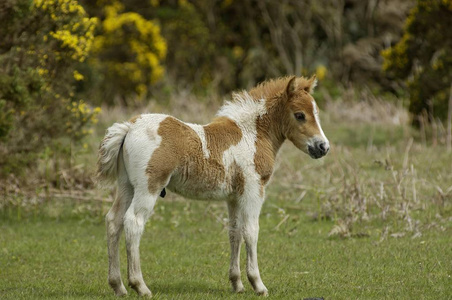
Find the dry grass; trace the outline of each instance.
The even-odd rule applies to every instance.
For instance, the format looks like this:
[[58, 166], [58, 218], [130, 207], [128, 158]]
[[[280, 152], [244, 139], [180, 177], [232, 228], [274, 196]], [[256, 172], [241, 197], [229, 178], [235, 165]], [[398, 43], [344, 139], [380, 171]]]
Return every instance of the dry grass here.
[[[304, 210], [315, 220], [333, 220], [333, 225], [328, 235], [346, 238], [379, 235], [382, 241], [389, 236], [395, 238], [407, 235], [415, 238], [420, 237], [425, 230], [435, 229], [443, 232], [450, 228], [452, 217], [452, 175], [449, 171], [452, 167], [452, 154], [446, 150], [445, 144], [431, 134], [433, 125], [429, 125], [430, 134], [423, 138], [411, 128], [409, 115], [400, 103], [391, 103], [371, 95], [369, 91], [365, 90], [359, 93], [352, 91], [347, 92], [337, 101], [327, 101], [326, 112], [322, 117], [325, 132], [332, 143], [331, 154], [320, 161], [313, 161], [301, 155], [292, 146], [283, 148], [280, 158], [280, 165], [274, 177], [273, 184], [276, 188], [270, 186], [271, 196], [287, 200], [286, 206], [297, 211]], [[295, 194], [290, 190], [297, 190]]]
[[[293, 210], [309, 214], [313, 220], [333, 220], [329, 236], [354, 237], [378, 234], [383, 238], [390, 236], [397, 237], [405, 235], [419, 236], [423, 230], [434, 228], [444, 231], [451, 216], [452, 178], [450, 172], [451, 157], [441, 144], [428, 143], [409, 126], [409, 115], [400, 103], [388, 102], [372, 95], [368, 89], [360, 92], [350, 90], [343, 93], [342, 97], [334, 101], [328, 101], [321, 116], [323, 127], [332, 144], [332, 151], [326, 158], [315, 161], [310, 159], [288, 143], [284, 145], [278, 160], [276, 171], [268, 191], [268, 202], [271, 207], [278, 207], [276, 214], [281, 217], [276, 229], [284, 227], [290, 220], [288, 211]], [[18, 178], [12, 175], [0, 183], [3, 196], [0, 209], [7, 207], [21, 207], [24, 211], [33, 210], [49, 199], [66, 199], [80, 203], [113, 200], [113, 191], [96, 190], [92, 177], [98, 144], [107, 127], [113, 123], [127, 120], [137, 114], [146, 112], [170, 114], [188, 122], [205, 123], [212, 119], [222, 100], [215, 97], [200, 100], [191, 95], [182, 93], [171, 97], [166, 106], [152, 100], [146, 107], [136, 110], [129, 110], [122, 108], [104, 108], [95, 134], [86, 140], [87, 149], [74, 154], [72, 166], [64, 169], [58, 167], [58, 162], [51, 158], [43, 158], [40, 162], [40, 167], [25, 178]], [[227, 226], [227, 216], [222, 205], [209, 204], [205, 212], [212, 215], [223, 225]], [[184, 201], [182, 197], [171, 196], [172, 201]], [[102, 216], [106, 211], [98, 211]], [[378, 233], [372, 232], [377, 227]]]
[[344, 91], [341, 97], [333, 101], [329, 96], [325, 97], [328, 99], [325, 110], [330, 113], [332, 119], [337, 122], [344, 122], [358, 124], [388, 125], [401, 126], [407, 126], [410, 121], [410, 117], [408, 112], [403, 106], [403, 101], [401, 100], [388, 101], [373, 95], [369, 89], [365, 89], [358, 91], [354, 89], [349, 89]]

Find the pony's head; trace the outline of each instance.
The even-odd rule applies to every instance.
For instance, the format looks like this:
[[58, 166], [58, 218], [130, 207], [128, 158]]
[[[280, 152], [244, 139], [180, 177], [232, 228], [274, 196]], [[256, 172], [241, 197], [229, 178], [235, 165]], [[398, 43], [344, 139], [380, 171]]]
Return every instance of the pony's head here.
[[315, 159], [325, 156], [328, 152], [330, 147], [329, 142], [324, 133], [321, 127], [319, 117], [319, 110], [314, 99], [311, 95], [317, 83], [315, 75], [309, 79], [292, 77], [288, 82], [284, 92], [281, 96], [281, 100], [285, 102], [285, 111], [283, 112], [284, 132], [285, 137], [289, 139], [295, 146]]

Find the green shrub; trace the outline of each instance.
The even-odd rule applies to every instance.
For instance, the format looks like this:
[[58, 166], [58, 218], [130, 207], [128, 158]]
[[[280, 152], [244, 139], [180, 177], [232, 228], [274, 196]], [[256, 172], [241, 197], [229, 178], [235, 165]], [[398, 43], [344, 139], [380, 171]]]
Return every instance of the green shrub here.
[[415, 115], [418, 115], [425, 111], [444, 120], [447, 115], [447, 106], [450, 86], [452, 82], [452, 29], [452, 0], [418, 0], [416, 5], [412, 10], [406, 21], [404, 35], [396, 45], [383, 51], [382, 54], [385, 60], [383, 67], [384, 71], [396, 78], [405, 79], [410, 95], [409, 111]]
[[99, 110], [87, 107], [84, 101], [74, 95], [74, 84], [81, 76], [76, 70], [77, 66], [86, 59], [93, 42], [97, 19], [88, 17], [84, 9], [75, 0], [57, 0], [53, 1], [33, 0], [4, 0], [0, 6], [0, 35], [2, 39], [0, 47], [0, 155], [1, 175], [22, 170], [27, 166], [33, 166], [39, 154], [44, 148], [49, 147], [56, 153], [71, 153], [68, 149], [78, 144], [83, 137], [88, 134], [90, 124], [96, 121], [96, 116]]
[[[166, 55], [167, 49], [166, 42], [160, 34], [160, 27], [154, 22], [145, 18], [138, 12], [124, 11], [124, 5], [117, 0], [98, 2], [97, 13], [103, 15], [97, 34], [94, 40], [93, 54], [90, 58], [86, 71], [91, 85], [98, 99], [102, 99], [103, 103], [113, 103], [114, 97], [118, 96], [122, 98], [124, 104], [137, 96], [141, 99], [148, 95], [150, 86], [163, 77], [164, 69], [162, 62]], [[90, 94], [90, 87], [84, 86], [85, 91]]]

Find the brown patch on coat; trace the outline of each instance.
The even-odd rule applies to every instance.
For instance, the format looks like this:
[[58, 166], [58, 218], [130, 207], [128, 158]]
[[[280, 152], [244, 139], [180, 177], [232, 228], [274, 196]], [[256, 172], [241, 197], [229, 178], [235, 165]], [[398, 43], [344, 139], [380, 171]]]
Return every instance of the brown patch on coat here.
[[276, 153], [278, 149], [274, 149], [274, 148], [270, 140], [266, 136], [265, 138], [264, 129], [260, 129], [262, 130], [258, 130], [257, 139], [255, 144], [256, 146], [256, 152], [254, 158], [254, 162], [256, 171], [260, 176], [261, 181], [261, 185], [265, 186], [268, 182], [273, 172], [273, 169]]
[[245, 188], [245, 178], [242, 170], [240, 166], [239, 167], [235, 161], [234, 162], [231, 167], [233, 171], [234, 176], [232, 178], [232, 184], [234, 191], [238, 196], [243, 195]]
[[[159, 190], [165, 185], [174, 169], [179, 165], [180, 165], [185, 152], [189, 149], [201, 149], [201, 142], [196, 133], [191, 128], [175, 118], [167, 117], [160, 123], [157, 134], [162, 138], [160, 146], [155, 150], [151, 157], [146, 169], [146, 173], [148, 177], [148, 188], [150, 193], [154, 194], [161, 191]], [[193, 155], [194, 153], [186, 153]]]
[[127, 122], [134, 124], [138, 119], [139, 119], [143, 116], [141, 115], [137, 115], [133, 117]]
[[238, 144], [242, 138], [242, 133], [240, 129], [236, 123], [230, 119], [226, 117], [219, 117], [215, 118], [213, 122], [204, 126], [207, 144], [207, 148], [209, 149], [210, 153], [210, 158], [215, 160], [222, 161], [223, 152], [232, 146]]
[[[199, 188], [204, 190], [198, 192], [213, 191], [219, 188], [221, 182], [225, 181], [226, 175], [225, 167], [222, 160], [223, 152], [230, 147], [239, 143], [242, 137], [241, 129], [231, 120], [225, 117], [216, 118], [213, 122], [203, 127], [205, 132], [206, 140], [210, 155], [209, 158], [205, 158], [202, 148], [202, 143], [198, 135], [191, 127], [180, 121], [172, 117], [168, 117], [160, 123], [157, 133], [162, 139], [160, 146], [155, 150], [147, 165], [146, 172], [148, 179], [148, 188], [151, 193], [156, 194], [167, 183], [171, 176], [175, 176], [179, 183], [191, 185], [193, 189]], [[228, 178], [230, 182], [225, 182], [238, 192], [243, 193], [244, 187], [244, 177], [240, 168], [234, 163], [228, 171], [230, 175]], [[180, 184], [176, 184], [175, 192], [180, 192]]]

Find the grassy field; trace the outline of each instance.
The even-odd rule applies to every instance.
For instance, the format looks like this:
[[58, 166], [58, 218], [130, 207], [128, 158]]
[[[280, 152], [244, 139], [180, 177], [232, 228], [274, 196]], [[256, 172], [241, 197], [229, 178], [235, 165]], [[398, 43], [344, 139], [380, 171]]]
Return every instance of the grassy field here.
[[[273, 299], [298, 299], [320, 297], [327, 299], [452, 299], [452, 155], [441, 143], [441, 136], [437, 136], [437, 145], [410, 129], [402, 109], [375, 101], [367, 104], [330, 104], [321, 118], [325, 132], [332, 144], [331, 153], [321, 160], [312, 160], [288, 143], [283, 146], [273, 178], [270, 184], [260, 220], [259, 259], [262, 278]], [[71, 189], [55, 189], [37, 188], [24, 196], [19, 193], [6, 192], [0, 212], [0, 299], [59, 298], [115, 298], [107, 283], [107, 261], [105, 232], [103, 217], [110, 205], [111, 192], [87, 189], [82, 180], [74, 180], [77, 184]], [[165, 199], [159, 199], [154, 214], [148, 222], [141, 246], [143, 276], [157, 299], [250, 299], [255, 297], [242, 270], [246, 292], [240, 295], [231, 294], [228, 280], [229, 246], [227, 235], [227, 212], [224, 203], [187, 201], [169, 192]], [[176, 102], [171, 109], [152, 105], [151, 111], [171, 113], [187, 121], [206, 122], [209, 114], [198, 114], [203, 107], [215, 107], [215, 102], [189, 106]], [[104, 113], [97, 133], [87, 142], [93, 153], [106, 126], [113, 121], [124, 120], [130, 117], [118, 109]], [[92, 165], [96, 155], [88, 152], [78, 158], [77, 170]], [[125, 248], [122, 240], [122, 271], [125, 280]], [[242, 269], [246, 258], [242, 250]], [[136, 297], [135, 293], [129, 289], [129, 295]]]
[[[406, 237], [397, 239], [393, 238], [380, 242], [379, 237], [340, 239], [326, 237], [332, 222], [313, 222], [309, 218], [301, 217], [297, 224], [290, 224], [291, 230], [275, 229], [278, 223], [272, 208], [267, 206], [261, 221], [262, 225], [259, 248], [261, 273], [273, 299], [300, 299], [308, 297], [323, 297], [327, 299], [447, 299], [451, 297], [451, 242], [450, 233], [430, 232], [418, 239]], [[37, 221], [3, 222], [1, 228], [1, 257], [0, 298], [5, 299], [55, 298], [114, 298], [106, 280], [107, 263], [104, 228], [102, 224], [69, 218], [65, 219], [41, 219]], [[160, 218], [154, 218], [148, 227], [141, 244], [143, 274], [156, 299], [248, 299], [256, 297], [248, 284], [244, 295], [231, 294], [227, 277], [229, 250], [226, 231], [210, 213], [205, 212], [205, 205], [191, 203], [189, 211], [186, 204], [181, 202], [166, 202], [159, 205]], [[135, 293], [129, 289], [130, 294], [135, 297]], [[124, 258], [125, 250], [123, 246], [122, 253]]]

